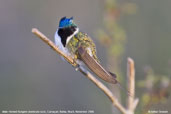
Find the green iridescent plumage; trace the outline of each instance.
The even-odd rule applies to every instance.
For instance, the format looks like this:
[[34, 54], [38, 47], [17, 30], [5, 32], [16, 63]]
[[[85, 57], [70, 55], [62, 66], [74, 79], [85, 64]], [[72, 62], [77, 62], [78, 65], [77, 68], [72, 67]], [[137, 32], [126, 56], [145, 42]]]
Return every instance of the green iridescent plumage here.
[[[88, 53], [91, 53], [93, 58], [98, 62], [99, 62], [99, 61], [96, 55], [96, 49], [95, 45], [93, 41], [87, 34], [82, 32], [78, 32], [77, 34], [73, 36], [66, 46], [69, 52], [73, 55], [74, 55], [75, 60], [76, 59], [80, 59], [79, 55], [78, 57], [78, 53], [77, 50], [79, 46], [80, 48], [80, 46], [86, 49]], [[92, 52], [89, 52], [90, 51]]]

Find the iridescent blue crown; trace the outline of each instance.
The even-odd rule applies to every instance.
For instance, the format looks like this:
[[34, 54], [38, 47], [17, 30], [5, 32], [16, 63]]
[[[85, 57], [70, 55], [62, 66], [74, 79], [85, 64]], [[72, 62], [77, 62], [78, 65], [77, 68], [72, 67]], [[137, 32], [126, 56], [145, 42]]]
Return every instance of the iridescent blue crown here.
[[76, 25], [73, 21], [73, 17], [69, 18], [64, 17], [62, 18], [61, 19], [59, 23], [59, 28], [63, 28], [71, 26], [76, 26]]

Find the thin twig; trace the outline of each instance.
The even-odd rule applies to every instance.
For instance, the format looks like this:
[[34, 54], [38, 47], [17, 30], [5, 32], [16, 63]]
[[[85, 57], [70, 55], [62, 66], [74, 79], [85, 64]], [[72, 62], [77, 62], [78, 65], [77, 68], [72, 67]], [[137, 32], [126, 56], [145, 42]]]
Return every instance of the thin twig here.
[[68, 62], [74, 66], [76, 66], [76, 64], [73, 59], [69, 56], [66, 55], [66, 54], [59, 50], [57, 46], [48, 38], [42, 33], [38, 30], [39, 29], [34, 28], [32, 29], [32, 33], [33, 33], [47, 44], [55, 51], [60, 55], [64, 57]]
[[[126, 109], [118, 102], [118, 100], [106, 86], [92, 75], [92, 74], [85, 69], [81, 67], [80, 66], [78, 70], [89, 79], [99, 88], [106, 94], [111, 101], [114, 106], [123, 113], [126, 114], [128, 114]], [[76, 64], [72, 58], [68, 56], [64, 53], [57, 48], [59, 47], [55, 47], [57, 46], [42, 33], [38, 30], [39, 29], [34, 28], [32, 29], [32, 33], [33, 33], [37, 36], [47, 44], [55, 51], [60, 55], [62, 56], [70, 63], [74, 66], [76, 66]]]
[[120, 110], [123, 114], [127, 114], [127, 110], [120, 104], [118, 100], [106, 86], [96, 78], [89, 72], [83, 68], [81, 66], [79, 70], [81, 72], [89, 79], [99, 88], [107, 95], [105, 96], [109, 96], [108, 97], [112, 102], [113, 105]]
[[127, 66], [127, 72], [128, 86], [128, 91], [129, 91], [131, 96], [128, 96], [128, 102], [127, 106], [129, 111], [133, 114], [134, 114], [134, 110], [137, 105], [139, 100], [137, 98], [136, 100], [134, 99], [135, 95], [135, 72], [134, 63], [133, 59], [129, 58], [128, 57]]

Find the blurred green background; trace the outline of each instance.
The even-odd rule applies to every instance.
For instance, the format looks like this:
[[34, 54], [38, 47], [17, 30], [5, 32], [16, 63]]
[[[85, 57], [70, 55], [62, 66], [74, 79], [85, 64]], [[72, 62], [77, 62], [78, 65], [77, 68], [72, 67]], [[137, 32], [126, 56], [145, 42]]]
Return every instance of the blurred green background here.
[[[35, 27], [53, 40], [54, 34], [58, 25], [60, 18], [64, 16], [70, 17], [73, 16], [75, 21], [81, 30], [89, 34], [97, 45], [97, 53], [104, 66], [117, 72], [122, 83], [125, 82], [127, 56], [133, 58], [135, 62], [136, 74], [136, 96], [140, 99], [140, 103], [137, 108], [136, 113], [145, 113], [149, 110], [167, 110], [171, 112], [169, 108], [171, 105], [171, 99], [169, 96], [170, 88], [171, 62], [171, 16], [170, 14], [171, 0], [150, 0], [146, 1], [138, 0], [131, 0], [127, 1], [123, 0], [70, 0], [31, 0], [27, 1], [21, 0], [0, 0], [0, 111], [5, 110], [89, 110], [94, 110], [96, 114], [112, 114], [111, 103], [107, 97], [93, 84], [80, 73], [75, 71], [71, 66], [65, 62], [61, 61], [60, 57], [39, 39], [31, 33], [31, 29]], [[150, 101], [151, 97], [155, 97], [154, 101]], [[161, 90], [166, 90], [161, 95]], [[108, 63], [116, 63], [113, 66]], [[154, 102], [154, 104], [149, 104], [149, 102]], [[104, 45], [109, 43], [109, 46]]]

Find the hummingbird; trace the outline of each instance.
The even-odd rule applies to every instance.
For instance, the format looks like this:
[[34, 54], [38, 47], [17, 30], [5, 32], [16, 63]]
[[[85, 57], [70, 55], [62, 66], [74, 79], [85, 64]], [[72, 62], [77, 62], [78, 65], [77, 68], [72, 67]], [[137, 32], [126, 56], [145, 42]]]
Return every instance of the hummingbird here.
[[102, 67], [96, 53], [96, 45], [88, 34], [81, 31], [80, 30], [76, 24], [73, 19], [73, 17], [69, 18], [63, 17], [59, 22], [59, 26], [56, 31], [54, 37], [56, 46], [67, 55], [72, 57], [76, 62], [79, 66], [81, 66], [85, 65], [98, 76], [105, 81], [111, 83], [115, 84], [117, 83], [116, 76], [114, 73], [109, 72]]

